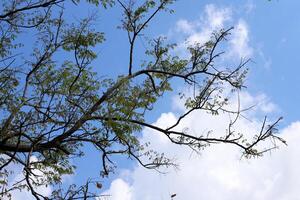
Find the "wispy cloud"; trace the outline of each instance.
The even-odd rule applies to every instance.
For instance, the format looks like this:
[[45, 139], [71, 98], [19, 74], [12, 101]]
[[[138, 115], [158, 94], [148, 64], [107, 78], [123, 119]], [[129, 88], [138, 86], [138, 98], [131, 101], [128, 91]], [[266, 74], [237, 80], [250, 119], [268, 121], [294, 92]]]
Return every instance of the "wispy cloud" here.
[[[247, 58], [251, 57], [253, 53], [253, 49], [250, 44], [249, 29], [247, 24], [245, 20], [241, 19], [235, 20], [233, 10], [229, 7], [219, 7], [213, 4], [209, 4], [205, 6], [203, 14], [195, 21], [190, 21], [183, 19], [179, 20], [176, 24], [176, 27], [172, 30], [173, 34], [170, 34], [177, 39], [179, 44], [179, 49], [177, 51], [184, 52], [187, 47], [196, 43], [204, 43], [210, 40], [212, 33], [219, 31], [222, 29], [230, 28], [233, 24], [234, 28], [230, 37], [228, 38], [229, 42], [226, 50], [228, 59], [236, 59]], [[185, 38], [182, 42], [181, 38]], [[175, 31], [178, 34], [174, 34]]]
[[228, 54], [233, 57], [235, 57], [239, 59], [242, 58], [248, 58], [252, 56], [253, 54], [253, 50], [251, 46], [250, 47], [249, 29], [247, 24], [243, 19], [239, 19], [235, 26], [235, 28], [232, 32], [232, 36], [229, 41], [230, 45], [230, 50]]
[[256, 7], [256, 6], [253, 1], [254, 0], [248, 0], [244, 6], [244, 11], [245, 9], [246, 14], [248, 14], [252, 12], [253, 12], [253, 11]]

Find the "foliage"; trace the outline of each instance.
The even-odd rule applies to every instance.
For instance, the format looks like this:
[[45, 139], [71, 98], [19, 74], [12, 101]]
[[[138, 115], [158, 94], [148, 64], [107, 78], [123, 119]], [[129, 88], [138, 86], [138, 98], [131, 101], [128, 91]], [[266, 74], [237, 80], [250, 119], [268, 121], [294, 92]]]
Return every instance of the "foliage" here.
[[[245, 66], [248, 61], [241, 62], [238, 66], [227, 69], [218, 68], [213, 61], [223, 53], [216, 52], [217, 47], [230, 33], [231, 29], [223, 30], [213, 34], [211, 40], [204, 44], [196, 44], [188, 48], [189, 57], [183, 60], [170, 52], [177, 46], [166, 43], [163, 38], [152, 39], [145, 54], [148, 58], [140, 68], [134, 62], [135, 46], [136, 40], [160, 11], [174, 12], [167, 7], [175, 1], [171, 0], [146, 0], [138, 4], [134, 1], [108, 0], [86, 0], [92, 5], [109, 9], [112, 6], [118, 6], [124, 12], [120, 28], [127, 32], [129, 45], [128, 73], [119, 75], [116, 79], [103, 78], [95, 73], [91, 63], [98, 58], [94, 48], [105, 41], [104, 33], [97, 31], [91, 24], [96, 19], [93, 15], [76, 22], [70, 21], [64, 17], [64, 13], [68, 8], [63, 5], [69, 3], [80, 6], [80, 0], [69, 2], [65, 0], [8, 0], [3, 2], [0, 14], [0, 133], [0, 171], [1, 197], [11, 198], [14, 190], [29, 190], [35, 199], [88, 199], [96, 196], [89, 191], [89, 185], [93, 184], [99, 187], [99, 183], [89, 180], [87, 184], [79, 187], [71, 186], [65, 192], [61, 186], [62, 175], [73, 174], [76, 169], [69, 160], [74, 157], [84, 156], [83, 148], [84, 144], [92, 144], [101, 155], [102, 163], [102, 176], [108, 176], [115, 166], [110, 157], [117, 154], [123, 155], [138, 161], [142, 166], [152, 169], [175, 165], [171, 160], [153, 150], [147, 150], [147, 144], [141, 144], [137, 135], [145, 126], [163, 134], [173, 143], [187, 146], [197, 151], [210, 144], [221, 143], [233, 144], [240, 148], [246, 157], [258, 156], [276, 146], [259, 149], [258, 144], [268, 139], [284, 141], [273, 133], [279, 120], [268, 126], [264, 120], [260, 133], [254, 136], [253, 141], [246, 141], [242, 134], [234, 135], [233, 126], [240, 115], [240, 110], [233, 112], [224, 108], [228, 103], [228, 98], [223, 98], [221, 94], [225, 86], [235, 90], [241, 90], [247, 70]], [[167, 92], [172, 90], [173, 79], [182, 81], [195, 87], [195, 96], [186, 99], [187, 112], [180, 116], [175, 124], [167, 128], [158, 127], [146, 121], [144, 113], [151, 113], [156, 101]], [[230, 121], [226, 134], [219, 138], [212, 138], [209, 134], [198, 137], [184, 130], [178, 132], [177, 128], [183, 118], [197, 110], [205, 110], [212, 114], [224, 112], [236, 115], [235, 120]], [[12, 165], [22, 166], [24, 178], [12, 184], [8, 181], [13, 175]], [[51, 196], [46, 197], [36, 191], [36, 186], [51, 185], [55, 188]], [[24, 40], [25, 36], [35, 41], [30, 45]], [[20, 49], [27, 50], [20, 53]]]

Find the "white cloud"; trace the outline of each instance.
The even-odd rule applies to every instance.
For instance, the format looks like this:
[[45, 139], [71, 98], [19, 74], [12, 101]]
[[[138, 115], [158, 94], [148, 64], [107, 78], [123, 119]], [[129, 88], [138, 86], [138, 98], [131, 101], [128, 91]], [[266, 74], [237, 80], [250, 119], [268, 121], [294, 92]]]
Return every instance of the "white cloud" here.
[[[256, 95], [252, 95], [247, 92], [243, 91], [239, 91], [239, 93], [234, 93], [235, 95], [234, 96], [232, 92], [230, 92], [230, 86], [226, 87], [225, 85], [223, 90], [222, 95], [223, 96], [229, 99], [232, 103], [225, 107], [229, 110], [238, 110], [238, 105], [237, 107], [239, 97], [237, 96], [240, 96], [240, 100], [242, 97], [242, 101], [240, 101], [240, 110], [245, 110], [250, 109], [248, 110], [247, 115], [251, 116], [258, 115], [260, 112], [260, 116], [263, 115], [267, 115], [273, 113], [280, 114], [281, 111], [279, 107], [273, 102], [271, 100], [268, 96], [262, 93], [260, 93]], [[183, 88], [178, 88], [179, 93], [185, 93], [184, 97], [181, 97], [178, 95], [172, 97], [172, 108], [174, 112], [184, 112], [185, 110], [185, 101], [188, 97], [192, 97], [193, 96], [194, 88], [192, 87], [189, 88], [187, 87]]]
[[[32, 200], [36, 199], [32, 196], [31, 192], [24, 189], [20, 190], [22, 191], [18, 190], [14, 190], [12, 193], [13, 200], [24, 200], [24, 199], [28, 200]], [[49, 186], [38, 186], [40, 187], [35, 187], [35, 191], [40, 194], [44, 196], [50, 196], [52, 192], [52, 188]], [[24, 177], [25, 176], [21, 173], [20, 173], [14, 178], [16, 179], [12, 182], [14, 183], [23, 179]], [[36, 172], [35, 170], [32, 171]]]
[[259, 57], [263, 63], [263, 67], [267, 70], [270, 70], [272, 65], [272, 60], [269, 56], [268, 58], [263, 51], [263, 44], [259, 44], [256, 51], [257, 51], [257, 53]]
[[176, 25], [178, 33], [179, 32], [183, 32], [185, 34], [193, 34], [195, 30], [194, 31], [194, 27], [193, 23], [190, 23], [189, 21], [182, 19], [178, 21], [177, 21]]
[[132, 199], [132, 195], [130, 186], [124, 181], [121, 179], [115, 179], [111, 184], [110, 188], [102, 194], [105, 197], [99, 197], [98, 200], [101, 200], [106, 198], [106, 195], [109, 196], [109, 200], [130, 200]]
[[187, 38], [185, 42], [182, 42], [180, 46], [185, 49], [188, 45], [192, 45], [196, 43], [202, 43], [206, 42], [210, 39], [211, 35], [214, 31], [217, 31], [223, 28], [225, 23], [231, 20], [232, 11], [228, 8], [219, 8], [212, 4], [210, 4], [205, 6], [205, 9], [203, 14], [198, 20], [194, 21], [188, 21], [183, 19], [179, 20], [176, 24], [176, 31], [182, 33], [180, 34], [184, 34]]
[[[20, 200], [24, 199], [28, 200], [32, 200], [36, 199], [32, 196], [31, 192], [25, 189], [21, 189], [23, 190], [15, 190], [11, 192], [13, 199], [14, 200]], [[19, 181], [24, 179], [24, 174], [20, 165], [13, 164], [9, 166], [8, 165], [9, 169], [7, 170], [13, 169], [15, 175], [12, 179], [9, 184], [13, 184], [19, 182]], [[41, 185], [42, 186], [34, 187], [34, 188], [36, 192], [44, 196], [50, 196], [52, 192], [52, 190], [51, 186]], [[37, 176], [31, 176], [32, 179], [38, 179], [35, 177], [42, 177], [43, 175], [41, 171], [37, 169], [33, 169], [31, 172]], [[37, 160], [38, 159], [34, 156], [31, 156], [30, 158], [30, 162], [36, 162]]]
[[207, 6], [206, 4], [205, 10], [206, 18], [205, 16], [202, 20], [204, 24], [205, 24], [212, 29], [218, 29], [223, 28], [225, 22], [231, 20], [232, 16], [232, 10], [229, 8], [219, 8], [212, 4], [208, 4]]
[[[24, 180], [25, 174], [24, 176], [23, 166], [19, 164], [13, 164], [15, 163], [11, 164], [7, 167], [8, 172], [9, 171], [11, 170], [15, 173], [11, 175], [11, 179], [8, 184], [10, 188], [11, 187], [13, 183], [14, 184], [22, 180]], [[32, 192], [25, 189], [20, 189], [22, 190], [13, 190], [11, 193], [13, 200], [22, 200], [24, 199], [29, 200], [33, 200], [35, 199], [31, 193]], [[53, 191], [53, 190], [52, 186], [48, 185], [44, 185], [36, 186], [32, 185], [37, 193], [47, 197], [51, 195]], [[33, 169], [31, 174], [35, 174], [35, 176], [31, 175], [30, 176], [31, 179], [35, 181], [41, 180], [46, 177], [45, 176], [41, 170], [37, 169]], [[62, 178], [62, 183], [71, 184], [73, 183], [73, 179], [72, 175], [63, 175]], [[30, 162], [34, 162], [38, 161], [38, 159], [35, 155], [30, 157]], [[53, 169], [49, 168], [44, 169], [48, 171], [53, 171]], [[25, 183], [24, 181], [21, 183]]]
[[262, 93], [254, 96], [255, 95], [251, 95], [247, 92], [241, 92], [240, 95], [242, 99], [241, 104], [241, 110], [246, 109], [251, 107], [250, 113], [248, 111], [248, 116], [252, 111], [252, 114], [256, 115], [258, 114], [262, 114], [264, 115], [277, 112], [277, 114], [280, 110], [280, 109], [276, 104], [272, 102], [268, 96]]
[[247, 14], [251, 13], [256, 7], [256, 6], [253, 1], [254, 0], [248, 0], [246, 4], [244, 5], [244, 9]]
[[249, 36], [249, 32], [247, 23], [242, 19], [240, 19], [237, 24], [236, 24], [234, 29], [232, 32], [232, 36], [230, 40], [229, 40], [231, 52], [230, 50], [229, 55], [234, 56], [232, 57], [237, 57], [238, 59], [243, 58], [248, 58], [253, 54], [253, 50], [252, 49], [249, 45], [249, 40], [250, 42]]
[[[156, 132], [145, 128], [142, 140], [147, 141], [151, 141], [151, 147], [166, 153], [170, 156], [175, 155], [180, 165], [180, 170], [177, 171], [170, 169], [168, 174], [159, 174], [155, 171], [150, 171], [138, 166], [134, 168], [131, 172], [122, 178], [129, 181], [126, 183], [120, 179], [115, 180], [121, 182], [119, 190], [114, 181], [111, 187], [111, 194], [115, 191], [125, 191], [130, 200], [147, 199], [145, 200], [170, 199], [171, 194], [178, 194], [174, 199], [207, 199], [224, 200], [241, 199], [248, 200], [252, 199], [259, 200], [271, 199], [276, 200], [294, 200], [299, 199], [300, 193], [298, 186], [300, 185], [300, 177], [298, 167], [300, 163], [300, 151], [298, 143], [300, 139], [300, 122], [296, 122], [280, 131], [281, 136], [287, 140], [289, 146], [281, 148], [260, 158], [248, 160], [240, 160], [240, 154], [238, 148], [228, 145], [217, 145], [207, 148], [199, 155], [192, 153], [189, 149], [175, 145], [165, 141], [158, 137]], [[216, 135], [223, 134], [229, 119], [226, 115], [211, 116], [198, 112], [192, 114], [188, 119], [183, 122], [182, 128], [186, 126], [190, 127], [190, 131], [196, 134], [205, 132], [213, 128]], [[253, 114], [250, 121], [242, 119], [236, 126], [237, 129], [252, 134], [258, 131], [261, 124], [260, 124]], [[174, 120], [175, 114], [170, 112], [161, 115], [155, 124], [166, 125]], [[266, 99], [265, 95], [252, 96], [244, 92], [241, 96], [241, 100], [245, 99], [248, 104], [254, 104], [262, 98]], [[256, 111], [260, 112], [264, 110], [262, 104], [258, 104]]]
[[252, 56], [253, 51], [250, 45], [249, 30], [246, 21], [242, 19], [236, 20], [233, 18], [234, 14], [233, 10], [228, 7], [218, 7], [213, 4], [206, 5], [203, 13], [198, 20], [194, 21], [190, 21], [183, 19], [179, 20], [176, 24], [175, 31], [181, 34], [173, 34], [178, 40], [182, 35], [186, 38], [185, 41], [179, 41], [179, 52], [181, 52], [183, 56], [187, 56], [183, 53], [187, 47], [196, 43], [202, 44], [210, 40], [212, 33], [220, 30], [229, 28], [233, 25], [235, 28], [231, 33], [233, 34], [229, 38], [229, 44], [227, 50], [226, 49], [228, 59], [234, 58], [238, 60], [242, 57], [243, 58], [247, 57], [248, 58]]

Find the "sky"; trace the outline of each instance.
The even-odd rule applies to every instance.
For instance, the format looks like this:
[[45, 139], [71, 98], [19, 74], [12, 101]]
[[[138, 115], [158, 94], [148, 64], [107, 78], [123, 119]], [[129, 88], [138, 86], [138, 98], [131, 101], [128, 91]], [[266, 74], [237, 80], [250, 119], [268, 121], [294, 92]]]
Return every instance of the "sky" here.
[[[147, 170], [133, 162], [125, 159], [118, 160], [118, 168], [115, 174], [103, 181], [104, 188], [98, 194], [111, 194], [110, 200], [170, 200], [172, 194], [176, 194], [173, 200], [198, 199], [214, 200], [249, 199], [262, 200], [268, 199], [279, 200], [298, 200], [300, 195], [299, 189], [300, 181], [299, 165], [300, 161], [300, 149], [298, 143], [300, 139], [300, 119], [298, 105], [300, 101], [299, 68], [300, 59], [298, 55], [300, 29], [299, 18], [300, 1], [292, 0], [274, 0], [270, 2], [266, 0], [255, 1], [251, 0], [240, 1], [236, 0], [221, 1], [189, 0], [179, 0], [171, 7], [175, 10], [175, 14], [160, 13], [151, 23], [145, 34], [150, 37], [162, 35], [167, 36], [169, 40], [178, 44], [178, 48], [174, 53], [184, 56], [184, 50], [186, 43], [201, 42], [208, 40], [212, 32], [224, 28], [234, 27], [231, 35], [228, 39], [223, 63], [237, 63], [241, 57], [251, 58], [252, 62], [248, 66], [250, 70], [246, 82], [247, 88], [240, 93], [241, 104], [245, 107], [256, 104], [257, 106], [247, 113], [247, 119], [242, 119], [237, 125], [237, 129], [247, 133], [257, 133], [264, 115], [268, 115], [272, 120], [283, 115], [284, 119], [279, 126], [279, 133], [287, 142], [289, 146], [282, 146], [277, 150], [262, 157], [248, 160], [240, 159], [240, 151], [232, 146], [224, 145], [210, 146], [199, 155], [192, 152], [188, 149], [171, 144], [167, 139], [148, 129], [144, 129], [140, 141], [150, 141], [153, 148], [175, 158], [179, 165], [179, 169], [169, 168], [166, 174], [161, 174], [156, 171]], [[98, 71], [108, 73], [112, 76], [124, 72], [124, 65], [127, 61], [128, 44], [125, 33], [115, 28], [121, 18], [118, 7], [100, 12], [97, 26], [100, 30], [105, 32], [107, 42], [98, 49], [100, 57], [95, 65], [99, 66]], [[146, 117], [156, 125], [166, 126], [175, 121], [177, 116], [184, 111], [181, 100], [174, 94], [166, 96], [158, 102], [154, 112]], [[188, 127], [192, 130], [210, 130], [213, 126], [216, 133], [224, 131], [228, 119], [228, 115], [209, 116], [201, 112], [191, 114], [180, 127]], [[98, 163], [93, 152], [88, 152], [85, 162], [74, 160], [78, 167], [78, 171], [74, 176], [65, 178], [64, 183], [78, 183], [84, 178], [97, 175], [100, 163], [100, 158]], [[176, 85], [175, 91], [183, 90], [189, 92], [184, 86]], [[51, 193], [51, 188], [39, 188], [46, 194]], [[16, 192], [16, 199], [25, 197]], [[143, 46], [143, 39], [139, 39], [139, 45]], [[232, 106], [236, 106], [237, 102], [233, 101]]]
[[[300, 183], [300, 175], [298, 168], [300, 161], [300, 151], [298, 143], [300, 136], [300, 117], [297, 107], [300, 99], [298, 77], [299, 72], [297, 50], [299, 46], [299, 13], [297, 9], [300, 5], [299, 1], [204, 1], [188, 0], [177, 2], [174, 6], [175, 13], [171, 16], [158, 16], [158, 21], [153, 21], [154, 27], [149, 27], [154, 34], [164, 34], [179, 44], [185, 45], [185, 41], [206, 41], [213, 30], [235, 26], [229, 41], [226, 57], [233, 62], [243, 57], [251, 58], [250, 71], [246, 83], [247, 88], [241, 95], [240, 100], [246, 105], [257, 104], [256, 108], [249, 113], [251, 123], [247, 120], [241, 121], [237, 127], [245, 132], [254, 133], [261, 122], [261, 116], [266, 115], [273, 117], [283, 116], [284, 120], [280, 125], [279, 134], [288, 141], [288, 147], [283, 146], [279, 149], [261, 158], [246, 160], [240, 159], [238, 150], [227, 145], [212, 146], [205, 150], [199, 155], [195, 155], [189, 150], [169, 143], [166, 138], [161, 137], [147, 129], [143, 131], [142, 141], [151, 141], [152, 147], [177, 158], [180, 165], [178, 170], [169, 169], [167, 174], [160, 174], [155, 171], [149, 171], [137, 165], [128, 169], [122, 169], [102, 194], [110, 194], [112, 200], [122, 199], [127, 200], [164, 200], [171, 199], [172, 193], [177, 195], [172, 199], [217, 199], [257, 199], [294, 200], [299, 199], [300, 193], [298, 187]], [[210, 117], [202, 113], [195, 113], [183, 122], [185, 126], [195, 130], [208, 130], [213, 126], [220, 131], [225, 129], [227, 116]], [[175, 95], [172, 99], [172, 104], [155, 118], [153, 123], [165, 126], [175, 120], [178, 113], [184, 110], [178, 99]]]

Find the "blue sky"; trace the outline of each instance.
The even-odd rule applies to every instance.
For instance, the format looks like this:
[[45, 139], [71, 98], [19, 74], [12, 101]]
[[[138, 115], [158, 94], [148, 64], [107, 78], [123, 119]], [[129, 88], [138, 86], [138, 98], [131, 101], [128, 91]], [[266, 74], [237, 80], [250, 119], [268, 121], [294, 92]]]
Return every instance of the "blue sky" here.
[[[263, 115], [268, 115], [272, 118], [283, 116], [285, 120], [280, 123], [280, 133], [287, 138], [290, 145], [262, 158], [248, 161], [239, 161], [236, 150], [225, 146], [211, 147], [200, 155], [194, 156], [188, 150], [179, 148], [167, 143], [164, 138], [154, 138], [149, 130], [143, 130], [142, 141], [150, 140], [154, 148], [164, 151], [169, 155], [177, 155], [181, 166], [179, 171], [170, 170], [166, 176], [141, 168], [133, 162], [125, 159], [116, 159], [119, 167], [114, 175], [107, 179], [103, 179], [104, 189], [98, 193], [112, 194], [112, 200], [135, 200], [139, 199], [160, 200], [167, 200], [172, 193], [179, 194], [175, 199], [276, 199], [296, 200], [300, 195], [297, 187], [300, 183], [297, 169], [300, 163], [300, 151], [296, 141], [300, 139], [300, 119], [298, 105], [300, 101], [299, 67], [300, 59], [298, 55], [300, 28], [300, 1], [292, 0], [287, 1], [279, 0], [268, 1], [264, 0], [257, 1], [251, 0], [240, 1], [236, 0], [221, 1], [179, 0], [170, 7], [175, 10], [175, 14], [161, 13], [150, 23], [149, 27], [145, 32], [145, 36], [153, 37], [164, 35], [179, 44], [184, 44], [184, 39], [205, 39], [206, 33], [217, 28], [223, 28], [236, 27], [228, 41], [226, 62], [233, 63], [239, 60], [241, 56], [249, 57], [254, 61], [249, 64], [250, 71], [246, 83], [247, 89], [241, 95], [241, 101], [248, 105], [257, 104], [257, 108], [250, 112], [251, 123], [245, 121], [241, 121], [238, 128], [252, 132], [256, 130]], [[105, 10], [100, 10], [98, 14], [99, 18], [95, 26], [99, 30], [105, 32], [106, 42], [97, 48], [99, 59], [93, 64], [99, 75], [103, 73], [113, 77], [127, 71], [128, 45], [126, 33], [116, 28], [121, 18], [120, 8], [116, 7]], [[179, 101], [175, 94], [170, 94], [159, 100], [153, 113], [147, 117], [149, 121], [164, 126], [176, 118], [176, 114], [183, 111]], [[88, 177], [97, 177], [99, 173], [100, 156], [88, 150], [85, 160], [73, 160], [78, 166], [78, 170], [74, 176], [66, 178], [65, 183], [80, 183]], [[216, 130], [224, 130], [225, 117], [212, 118], [198, 114], [191, 115], [183, 124], [196, 130], [217, 124]], [[79, 17], [89, 12], [98, 11], [91, 6], [72, 7], [71, 17]], [[144, 38], [138, 40], [139, 47], [143, 50]], [[184, 87], [176, 83], [175, 92]], [[205, 127], [196, 123], [200, 120], [204, 121]], [[141, 54], [137, 53], [136, 57], [137, 61]], [[216, 26], [210, 25], [216, 21]], [[199, 192], [200, 188], [206, 192]], [[181, 53], [179, 49], [176, 53]]]

